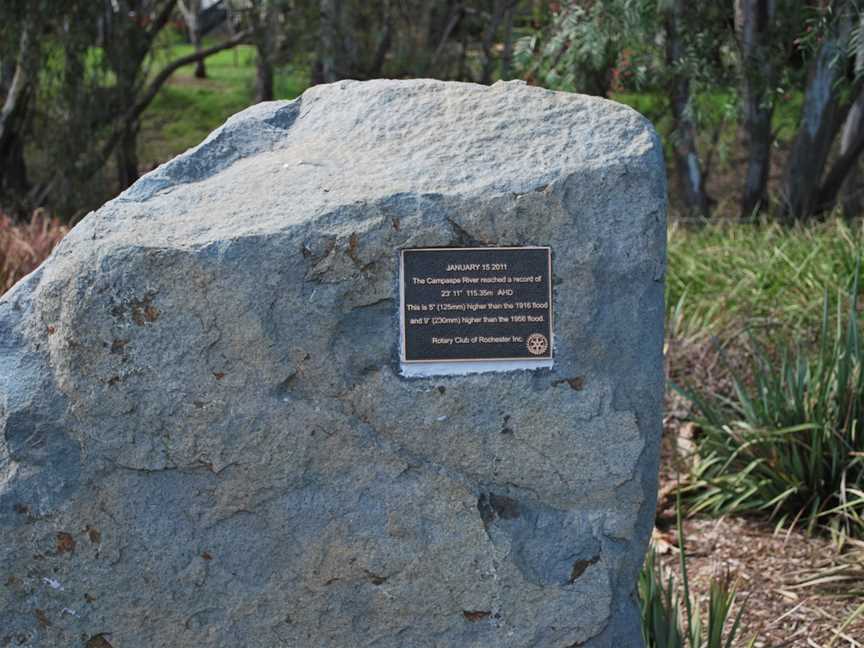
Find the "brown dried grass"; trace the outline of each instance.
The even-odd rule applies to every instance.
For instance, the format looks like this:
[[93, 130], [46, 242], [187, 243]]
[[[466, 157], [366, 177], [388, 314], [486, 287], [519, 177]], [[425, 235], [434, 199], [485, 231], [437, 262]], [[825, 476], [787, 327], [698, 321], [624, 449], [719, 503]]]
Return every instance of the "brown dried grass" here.
[[69, 231], [68, 227], [55, 217], [51, 217], [44, 209], [37, 209], [33, 214], [30, 222], [17, 223], [7, 215], [0, 212], [0, 294], [5, 293], [19, 280], [37, 268], [41, 262], [49, 256], [54, 248]]

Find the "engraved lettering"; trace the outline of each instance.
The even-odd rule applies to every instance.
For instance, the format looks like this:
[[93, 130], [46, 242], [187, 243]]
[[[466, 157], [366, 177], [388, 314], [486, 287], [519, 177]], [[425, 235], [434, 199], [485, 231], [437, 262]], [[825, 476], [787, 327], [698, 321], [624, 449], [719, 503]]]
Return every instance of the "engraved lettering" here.
[[550, 359], [552, 355], [552, 326], [551, 249], [539, 247], [516, 248], [436, 248], [403, 250], [401, 257], [401, 337], [402, 357], [404, 362], [424, 362], [474, 360]]

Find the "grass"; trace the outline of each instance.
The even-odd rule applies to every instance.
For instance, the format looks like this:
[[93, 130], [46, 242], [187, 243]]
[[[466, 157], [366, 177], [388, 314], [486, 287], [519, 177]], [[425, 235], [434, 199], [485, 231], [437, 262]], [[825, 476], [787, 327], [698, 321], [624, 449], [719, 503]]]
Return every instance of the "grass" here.
[[[139, 139], [141, 164], [149, 166], [166, 161], [181, 152], [199, 143], [213, 130], [224, 122], [229, 116], [246, 108], [254, 103], [255, 65], [255, 48], [248, 45], [241, 45], [234, 49], [221, 52], [208, 58], [206, 64], [208, 79], [194, 78], [194, 65], [186, 66], [178, 70], [164, 86], [145, 114]], [[309, 85], [308, 66], [286, 66], [277, 69], [274, 79], [274, 93], [277, 99], [294, 99]], [[155, 70], [169, 60], [191, 53], [192, 46], [184, 44], [174, 44], [161, 53], [154, 66]]]
[[699, 228], [689, 228], [674, 224], [670, 227], [667, 284], [667, 319], [670, 335], [682, 337], [704, 335], [728, 336], [745, 329], [755, 328], [792, 335], [797, 334], [812, 338], [819, 329], [823, 312], [823, 297], [827, 289], [830, 293], [832, 313], [838, 296], [848, 289], [858, 256], [864, 247], [864, 223], [849, 224], [839, 219], [825, 223], [803, 227], [789, 228], [774, 224], [713, 223]]
[[864, 353], [858, 316], [860, 281], [860, 262], [851, 275], [846, 299], [837, 299], [836, 313], [833, 317], [827, 292], [823, 302], [821, 322], [815, 344], [783, 341], [767, 351], [754, 341], [746, 377], [733, 375], [733, 394], [728, 396], [698, 389], [685, 392], [696, 407], [702, 432], [691, 486], [686, 487], [692, 503], [691, 512], [707, 511], [713, 514], [763, 512], [778, 520], [778, 527], [804, 526], [808, 532], [827, 527], [840, 546], [849, 537], [864, 538]]

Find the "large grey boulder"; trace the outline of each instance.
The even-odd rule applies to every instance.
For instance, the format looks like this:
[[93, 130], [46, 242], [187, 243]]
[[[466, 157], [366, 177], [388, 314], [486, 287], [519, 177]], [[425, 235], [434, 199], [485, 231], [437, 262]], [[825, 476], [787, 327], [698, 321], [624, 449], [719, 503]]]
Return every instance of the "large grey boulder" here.
[[[608, 101], [507, 83], [490, 86], [423, 81], [346, 82], [313, 88], [296, 101], [261, 104], [235, 116], [196, 148], [157, 169], [75, 227], [49, 260], [1, 299], [0, 313], [0, 646], [173, 647], [640, 647], [635, 581], [652, 524], [661, 423], [665, 189], [661, 149], [650, 123], [632, 110]], [[556, 348], [553, 369], [425, 378], [402, 377], [398, 357], [398, 249], [409, 246], [549, 244], [553, 253]]]

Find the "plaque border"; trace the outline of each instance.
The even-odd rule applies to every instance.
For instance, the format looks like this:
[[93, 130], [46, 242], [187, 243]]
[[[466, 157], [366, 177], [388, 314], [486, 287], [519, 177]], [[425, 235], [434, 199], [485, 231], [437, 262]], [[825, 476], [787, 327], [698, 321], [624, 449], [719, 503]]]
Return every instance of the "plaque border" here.
[[[458, 247], [451, 246], [435, 247], [399, 248], [399, 289], [400, 363], [405, 364], [432, 364], [441, 365], [450, 363], [483, 362], [491, 363], [520, 361], [535, 362], [550, 362], [554, 360], [554, 312], [552, 262], [552, 250], [551, 246], [526, 245], [528, 246], [480, 246]], [[406, 251], [438, 251], [457, 250], [464, 251], [485, 250], [545, 250], [547, 254], [549, 284], [548, 289], [549, 313], [549, 357], [467, 358], [445, 359], [411, 360], [406, 359], [406, 347], [404, 313], [405, 286], [404, 265], [404, 255]]]

